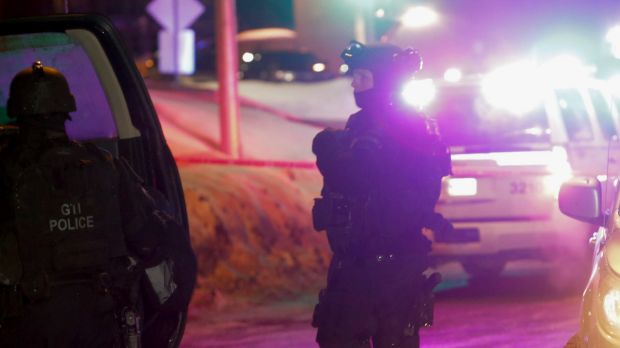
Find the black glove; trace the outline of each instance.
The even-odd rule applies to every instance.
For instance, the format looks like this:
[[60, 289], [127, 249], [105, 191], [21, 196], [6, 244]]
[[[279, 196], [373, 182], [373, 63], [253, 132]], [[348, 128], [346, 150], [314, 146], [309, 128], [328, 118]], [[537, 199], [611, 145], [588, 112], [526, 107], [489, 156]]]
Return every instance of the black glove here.
[[136, 224], [127, 230], [126, 237], [127, 246], [134, 255], [138, 257], [140, 262], [147, 268], [157, 265], [163, 260], [162, 247], [163, 229], [165, 224], [160, 211], [155, 210], [145, 217], [141, 224]]
[[425, 217], [424, 226], [432, 230], [436, 234], [450, 234], [454, 232], [454, 227], [451, 222], [444, 218], [441, 214], [434, 212], [429, 214]]

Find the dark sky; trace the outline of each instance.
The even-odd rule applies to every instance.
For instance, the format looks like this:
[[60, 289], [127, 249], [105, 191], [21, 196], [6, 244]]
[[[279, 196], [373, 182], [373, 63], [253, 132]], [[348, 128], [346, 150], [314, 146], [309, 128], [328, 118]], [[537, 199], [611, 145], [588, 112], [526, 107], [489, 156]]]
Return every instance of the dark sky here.
[[250, 29], [268, 27], [279, 27], [294, 28], [293, 7], [293, 0], [237, 0], [238, 27], [239, 31]]

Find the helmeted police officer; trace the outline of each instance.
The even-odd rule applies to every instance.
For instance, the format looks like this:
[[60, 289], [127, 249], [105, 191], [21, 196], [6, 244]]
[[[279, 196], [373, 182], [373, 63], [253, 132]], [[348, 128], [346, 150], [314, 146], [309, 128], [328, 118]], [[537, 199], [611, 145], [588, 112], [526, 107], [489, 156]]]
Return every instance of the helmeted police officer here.
[[441, 178], [450, 173], [450, 155], [425, 117], [400, 105], [400, 86], [421, 68], [422, 62], [418, 52], [389, 45], [366, 46], [354, 41], [340, 55], [352, 71], [355, 102], [362, 109], [350, 117], [344, 130], [327, 129], [317, 134], [313, 142], [313, 151], [317, 158], [317, 165], [324, 178], [322, 197], [314, 201], [313, 214], [315, 229], [326, 230], [333, 256], [328, 274], [327, 287], [321, 291], [312, 324], [318, 328], [317, 341], [321, 347], [369, 347], [371, 339], [374, 347], [397, 347], [406, 348], [419, 346], [418, 328], [432, 324], [432, 288], [440, 281], [437, 273], [429, 277], [422, 275], [429, 265], [430, 242], [422, 233], [423, 228], [445, 231], [452, 229], [451, 223], [433, 211], [441, 190]]
[[[141, 181], [124, 160], [116, 159], [93, 144], [80, 144], [69, 139], [65, 130], [65, 123], [77, 108], [65, 77], [60, 72], [37, 61], [30, 67], [19, 72], [12, 80], [7, 105], [8, 116], [16, 120], [18, 130], [5, 137], [0, 148], [0, 264], [0, 347], [139, 347], [141, 340], [141, 315], [150, 293], [160, 307], [172, 298], [186, 307], [191, 290], [176, 291], [179, 285], [174, 282], [172, 263], [164, 244], [169, 229], [174, 228], [172, 219], [157, 209], [154, 201], [141, 185]], [[158, 278], [147, 292], [141, 284], [152, 278]], [[196, 276], [190, 260], [189, 278]]]

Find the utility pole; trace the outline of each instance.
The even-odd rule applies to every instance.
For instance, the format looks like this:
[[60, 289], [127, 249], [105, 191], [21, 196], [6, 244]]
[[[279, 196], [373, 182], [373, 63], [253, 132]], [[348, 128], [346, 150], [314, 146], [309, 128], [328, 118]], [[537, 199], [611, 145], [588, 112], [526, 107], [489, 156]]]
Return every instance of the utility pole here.
[[219, 100], [220, 122], [221, 146], [223, 151], [231, 157], [236, 159], [241, 157], [241, 152], [239, 120], [238, 69], [238, 50], [236, 38], [237, 31], [236, 0], [216, 0], [216, 29], [217, 71], [219, 86]]
[[354, 7], [355, 5], [354, 31], [355, 39], [356, 40], [365, 44], [370, 44], [374, 43], [375, 39], [374, 16], [374, 10], [375, 4], [374, 0], [364, 0], [362, 1], [356, 1]]

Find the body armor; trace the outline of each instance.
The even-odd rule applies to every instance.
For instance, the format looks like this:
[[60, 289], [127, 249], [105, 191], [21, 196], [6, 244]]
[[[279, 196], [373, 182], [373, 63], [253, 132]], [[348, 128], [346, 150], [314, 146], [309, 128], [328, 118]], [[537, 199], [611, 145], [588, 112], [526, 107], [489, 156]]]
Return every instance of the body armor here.
[[[119, 344], [123, 335], [122, 328], [115, 320], [116, 313], [124, 308], [133, 309], [132, 291], [136, 291], [139, 279], [136, 272], [129, 268], [129, 253], [126, 247], [119, 209], [119, 175], [110, 156], [92, 145], [80, 145], [65, 139], [43, 141], [38, 152], [16, 140], [2, 152], [1, 165], [6, 193], [10, 206], [3, 213], [4, 228], [3, 233], [4, 238], [15, 237], [15, 250], [20, 250], [10, 261], [9, 269], [19, 267], [19, 275], [0, 287], [0, 346], [11, 345], [17, 340], [25, 347], [40, 346], [45, 339], [60, 340], [53, 344], [64, 345], [78, 325], [101, 344]], [[47, 310], [57, 311], [64, 307], [72, 317], [52, 323]], [[105, 328], [107, 333], [97, 337], [96, 328]]]
[[14, 209], [15, 227], [23, 268], [21, 286], [28, 297], [44, 296], [46, 287], [69, 278], [78, 279], [83, 276], [89, 281], [93, 274], [108, 271], [110, 260], [127, 255], [120, 218], [118, 193], [119, 188], [118, 175], [112, 162], [95, 148], [72, 144], [50, 148], [24, 168], [19, 161], [8, 165], [13, 178], [12, 199]]
[[422, 228], [451, 228], [450, 223], [433, 211], [441, 190], [441, 178], [450, 173], [449, 153], [422, 115], [408, 113], [391, 106], [363, 110], [351, 116], [345, 130], [325, 130], [314, 137], [313, 150], [317, 157], [317, 165], [324, 178], [322, 197], [315, 200], [313, 219], [315, 230], [325, 230], [334, 255], [330, 267], [326, 289], [322, 290], [312, 323], [318, 328], [317, 340], [322, 347], [342, 346], [369, 347], [371, 338], [375, 347], [417, 347], [419, 343], [418, 331], [421, 327], [430, 326], [433, 320], [433, 300], [432, 290], [440, 280], [439, 273], [426, 278], [422, 273], [429, 267], [430, 241], [421, 234]]

